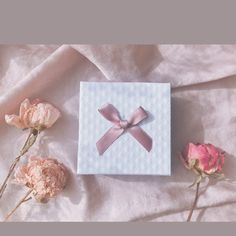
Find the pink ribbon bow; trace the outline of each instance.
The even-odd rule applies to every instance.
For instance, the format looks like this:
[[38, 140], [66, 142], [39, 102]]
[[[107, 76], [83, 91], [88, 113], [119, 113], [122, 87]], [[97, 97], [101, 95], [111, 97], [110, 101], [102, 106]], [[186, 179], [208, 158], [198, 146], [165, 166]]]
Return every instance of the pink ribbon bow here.
[[141, 106], [135, 110], [127, 120], [121, 120], [118, 110], [111, 104], [106, 104], [98, 110], [103, 117], [110, 121], [113, 125], [97, 142], [96, 144], [99, 155], [102, 155], [115, 140], [117, 139], [126, 131], [130, 133], [148, 152], [152, 149], [152, 138], [142, 129], [138, 126], [137, 126], [140, 122], [148, 117], [148, 115], [144, 109]]

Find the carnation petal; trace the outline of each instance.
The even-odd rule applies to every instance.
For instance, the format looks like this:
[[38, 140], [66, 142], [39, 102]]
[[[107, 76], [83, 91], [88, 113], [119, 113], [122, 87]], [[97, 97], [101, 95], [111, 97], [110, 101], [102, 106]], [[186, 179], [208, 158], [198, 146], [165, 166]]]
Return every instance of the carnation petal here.
[[5, 115], [5, 120], [7, 124], [12, 125], [18, 128], [22, 128], [21, 129], [25, 128], [24, 124], [22, 123], [19, 117], [20, 116], [14, 115]]

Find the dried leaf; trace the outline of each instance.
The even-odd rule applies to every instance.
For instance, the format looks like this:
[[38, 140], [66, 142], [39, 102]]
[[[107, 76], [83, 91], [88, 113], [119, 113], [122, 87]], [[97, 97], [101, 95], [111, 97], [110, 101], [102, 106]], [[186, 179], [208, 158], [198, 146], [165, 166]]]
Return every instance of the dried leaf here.
[[201, 182], [202, 178], [202, 176], [200, 175], [198, 175], [194, 182], [192, 182], [194, 183], [190, 185], [189, 188], [193, 187], [199, 183]]

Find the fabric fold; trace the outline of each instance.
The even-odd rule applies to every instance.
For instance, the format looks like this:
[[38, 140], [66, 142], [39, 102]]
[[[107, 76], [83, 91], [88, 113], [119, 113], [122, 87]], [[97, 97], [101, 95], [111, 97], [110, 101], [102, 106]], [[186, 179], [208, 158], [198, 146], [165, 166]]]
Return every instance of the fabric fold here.
[[0, 121], [2, 120], [5, 114], [13, 111], [13, 110], [24, 98], [34, 96], [34, 94], [42, 90], [51, 84], [56, 82], [66, 72], [78, 62], [79, 54], [74, 49], [67, 45], [63, 45], [54, 52], [44, 61], [30, 72], [25, 78], [16, 83], [14, 87], [5, 94], [0, 95]]

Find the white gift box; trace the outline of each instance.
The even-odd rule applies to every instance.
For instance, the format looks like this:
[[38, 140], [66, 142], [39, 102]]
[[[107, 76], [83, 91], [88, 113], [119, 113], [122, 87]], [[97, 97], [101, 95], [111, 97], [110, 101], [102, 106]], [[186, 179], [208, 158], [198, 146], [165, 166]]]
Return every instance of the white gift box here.
[[[170, 83], [133, 83], [101, 82], [80, 82], [80, 101], [79, 132], [78, 162], [77, 171], [78, 174], [100, 174], [123, 175], [169, 175], [171, 174], [170, 121]], [[142, 106], [148, 114], [148, 118], [137, 125], [152, 138], [152, 148], [149, 152], [131, 135], [127, 132], [125, 132], [111, 144], [103, 154], [99, 155], [96, 145], [97, 141], [114, 125], [110, 121], [106, 119], [99, 113], [98, 109], [108, 103], [113, 105], [119, 112], [121, 119], [125, 119], [133, 113], [138, 107]]]

